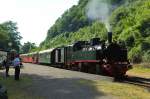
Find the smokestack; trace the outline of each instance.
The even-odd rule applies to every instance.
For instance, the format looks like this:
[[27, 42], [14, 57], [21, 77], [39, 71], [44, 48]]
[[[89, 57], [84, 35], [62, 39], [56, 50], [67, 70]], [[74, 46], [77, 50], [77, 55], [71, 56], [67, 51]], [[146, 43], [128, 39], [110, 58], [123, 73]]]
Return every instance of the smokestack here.
[[108, 32], [108, 43], [112, 43], [112, 32]]

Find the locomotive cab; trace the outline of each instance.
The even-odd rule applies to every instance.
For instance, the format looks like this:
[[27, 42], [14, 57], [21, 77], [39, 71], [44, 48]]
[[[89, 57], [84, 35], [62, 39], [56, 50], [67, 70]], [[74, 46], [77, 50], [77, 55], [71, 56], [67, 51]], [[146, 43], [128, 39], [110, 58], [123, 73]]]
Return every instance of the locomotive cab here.
[[73, 51], [75, 51], [82, 50], [87, 44], [88, 46], [88, 41], [76, 41], [78, 42], [74, 43], [73, 47]]

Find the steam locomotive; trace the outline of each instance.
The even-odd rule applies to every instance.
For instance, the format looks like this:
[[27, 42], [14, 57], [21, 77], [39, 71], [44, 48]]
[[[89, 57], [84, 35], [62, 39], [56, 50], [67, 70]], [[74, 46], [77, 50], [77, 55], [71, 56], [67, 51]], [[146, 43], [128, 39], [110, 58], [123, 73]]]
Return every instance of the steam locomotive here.
[[127, 56], [127, 50], [126, 46], [120, 43], [114, 42], [112, 42], [112, 32], [108, 32], [108, 43], [107, 43], [99, 38], [94, 38], [89, 41], [78, 41], [71, 45], [54, 48], [38, 52], [31, 53], [27, 54], [22, 54], [21, 57], [23, 62], [26, 62], [38, 64], [47, 64], [52, 66], [57, 67], [68, 69], [76, 70], [84, 72], [100, 74], [104, 74], [110, 76], [112, 76], [116, 78], [120, 78], [124, 77], [127, 71], [132, 67], [129, 62]]

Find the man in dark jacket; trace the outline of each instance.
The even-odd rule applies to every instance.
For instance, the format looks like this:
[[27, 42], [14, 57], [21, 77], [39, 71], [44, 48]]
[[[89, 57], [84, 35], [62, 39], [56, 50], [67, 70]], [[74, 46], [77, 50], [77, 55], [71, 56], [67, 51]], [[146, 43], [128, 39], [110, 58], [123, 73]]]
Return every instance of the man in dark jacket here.
[[5, 59], [3, 62], [3, 66], [5, 67], [6, 71], [6, 77], [9, 77], [9, 63], [8, 59]]

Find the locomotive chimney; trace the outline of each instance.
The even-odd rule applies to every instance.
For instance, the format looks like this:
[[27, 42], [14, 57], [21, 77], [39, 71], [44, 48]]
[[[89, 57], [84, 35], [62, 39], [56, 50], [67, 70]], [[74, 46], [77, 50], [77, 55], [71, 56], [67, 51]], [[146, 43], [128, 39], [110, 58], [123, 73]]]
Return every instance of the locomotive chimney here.
[[108, 32], [108, 43], [112, 43], [112, 32]]

